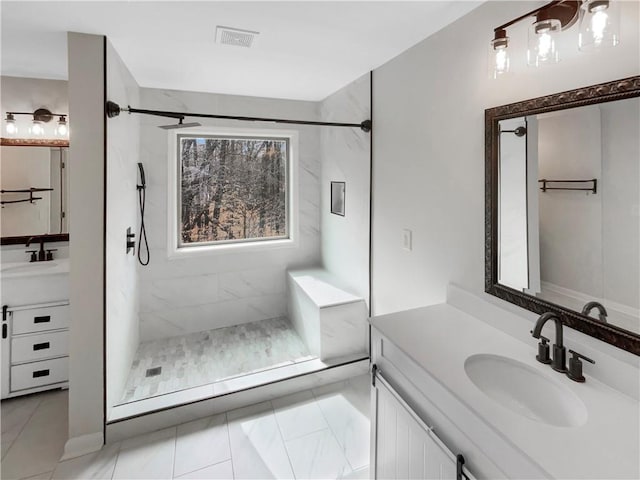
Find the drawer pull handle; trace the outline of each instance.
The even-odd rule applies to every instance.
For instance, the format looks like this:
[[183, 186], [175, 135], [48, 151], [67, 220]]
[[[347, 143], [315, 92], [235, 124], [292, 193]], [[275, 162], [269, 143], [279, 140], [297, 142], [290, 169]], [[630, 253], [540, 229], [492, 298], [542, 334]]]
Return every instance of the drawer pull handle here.
[[8, 328], [6, 323], [4, 324], [2, 324], [2, 338], [5, 339], [8, 337]]
[[47, 323], [51, 321], [51, 316], [49, 315], [45, 316], [42, 316], [34, 317], [34, 323]]
[[33, 350], [35, 351], [42, 350], [50, 348], [50, 342], [43, 342], [45, 343], [34, 344], [33, 346]]
[[34, 371], [32, 375], [34, 379], [35, 378], [49, 376], [51, 370], [47, 369], [45, 370]]

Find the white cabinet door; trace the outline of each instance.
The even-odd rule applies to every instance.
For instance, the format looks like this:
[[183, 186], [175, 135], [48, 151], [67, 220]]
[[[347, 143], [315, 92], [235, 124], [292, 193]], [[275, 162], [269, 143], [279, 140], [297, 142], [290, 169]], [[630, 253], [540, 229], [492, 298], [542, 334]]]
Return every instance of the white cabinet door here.
[[[457, 464], [455, 455], [442, 444], [433, 431], [419, 418], [387, 383], [378, 377], [372, 393], [374, 397], [374, 417], [372, 436], [375, 474], [374, 479], [447, 479], [456, 480]], [[474, 479], [465, 469], [462, 479]]]

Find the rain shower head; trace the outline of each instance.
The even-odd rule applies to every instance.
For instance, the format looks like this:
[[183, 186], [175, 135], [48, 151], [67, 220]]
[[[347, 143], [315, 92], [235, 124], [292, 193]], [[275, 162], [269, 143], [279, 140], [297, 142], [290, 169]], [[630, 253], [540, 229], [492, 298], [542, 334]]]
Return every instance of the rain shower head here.
[[183, 119], [181, 117], [178, 124], [162, 125], [157, 127], [167, 130], [184, 128], [201, 126], [201, 124], [197, 122], [183, 123]]

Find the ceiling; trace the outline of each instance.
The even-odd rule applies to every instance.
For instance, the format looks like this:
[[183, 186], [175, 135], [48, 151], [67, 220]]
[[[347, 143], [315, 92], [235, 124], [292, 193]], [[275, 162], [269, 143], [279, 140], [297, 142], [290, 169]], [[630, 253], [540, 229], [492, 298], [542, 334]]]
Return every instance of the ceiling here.
[[[305, 100], [321, 100], [362, 75], [386, 62], [481, 4], [477, 1], [368, 2], [282, 1], [225, 2], [111, 1], [39, 2], [2, 0], [1, 5], [1, 71], [2, 75], [42, 78], [67, 79], [66, 31], [106, 35], [141, 86], [145, 87]], [[216, 44], [216, 25], [232, 27], [260, 32], [251, 48]]]

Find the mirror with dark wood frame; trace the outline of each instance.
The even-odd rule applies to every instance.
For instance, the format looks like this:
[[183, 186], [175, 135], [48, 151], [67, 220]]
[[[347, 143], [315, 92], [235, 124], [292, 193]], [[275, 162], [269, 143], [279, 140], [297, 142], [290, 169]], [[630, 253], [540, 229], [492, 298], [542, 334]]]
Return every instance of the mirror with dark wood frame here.
[[554, 312], [570, 327], [640, 356], [640, 144], [637, 139], [640, 128], [640, 75], [488, 109], [485, 113], [486, 186], [485, 197], [485, 291], [535, 313]]
[[48, 242], [69, 240], [68, 214], [68, 171], [66, 167], [69, 144], [67, 140], [47, 139], [25, 139], [1, 138], [1, 146], [0, 167], [2, 171], [1, 193], [2, 211], [0, 230], [2, 245], [23, 244], [32, 236], [43, 236]]

